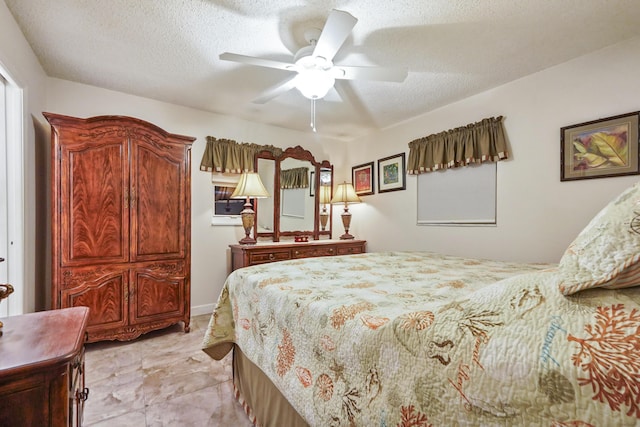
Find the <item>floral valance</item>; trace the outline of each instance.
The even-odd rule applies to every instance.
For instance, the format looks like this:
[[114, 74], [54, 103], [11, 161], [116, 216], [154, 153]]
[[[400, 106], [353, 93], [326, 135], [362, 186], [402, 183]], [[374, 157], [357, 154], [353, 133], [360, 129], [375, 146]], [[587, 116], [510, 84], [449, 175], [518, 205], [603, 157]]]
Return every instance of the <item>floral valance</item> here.
[[250, 143], [239, 143], [235, 141], [226, 139], [217, 139], [211, 136], [207, 136], [207, 144], [201, 161], [200, 168], [201, 171], [228, 173], [241, 173], [247, 171], [252, 173], [254, 169], [255, 155], [261, 151], [269, 151], [276, 157], [282, 155], [282, 149], [268, 145], [261, 145]]
[[280, 187], [283, 189], [292, 189], [309, 188], [309, 169], [305, 167], [301, 167], [299, 168], [294, 168], [285, 170], [281, 170], [280, 179]]
[[465, 166], [471, 163], [479, 163], [487, 161], [498, 161], [508, 158], [506, 139], [502, 123], [502, 116], [495, 118], [487, 118], [475, 123], [436, 134], [417, 139], [409, 143], [408, 174], [419, 174], [437, 170]]

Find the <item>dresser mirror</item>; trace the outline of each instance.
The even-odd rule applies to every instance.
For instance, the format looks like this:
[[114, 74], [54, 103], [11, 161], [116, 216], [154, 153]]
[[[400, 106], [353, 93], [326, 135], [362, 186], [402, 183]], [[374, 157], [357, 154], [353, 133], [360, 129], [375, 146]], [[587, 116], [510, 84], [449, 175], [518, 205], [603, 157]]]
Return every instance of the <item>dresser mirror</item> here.
[[[285, 150], [280, 157], [274, 157], [270, 152], [261, 152], [256, 157], [256, 169], [271, 198], [257, 200], [255, 234], [261, 240], [291, 240], [295, 237], [304, 236], [311, 240], [331, 237], [331, 210], [321, 197], [321, 192], [326, 200], [327, 189], [318, 191], [323, 186], [328, 187], [329, 197], [333, 174], [333, 169], [328, 161], [317, 162], [311, 153], [298, 145]], [[327, 223], [323, 231], [320, 219], [323, 206], [329, 214]]]
[[267, 198], [257, 199], [253, 202], [257, 204], [256, 209], [259, 213], [256, 217], [256, 236], [269, 237], [273, 237], [274, 229], [274, 206], [275, 182], [276, 160], [272, 158], [257, 157], [256, 164], [257, 171], [265, 188], [270, 196]]
[[280, 232], [312, 231], [314, 228], [315, 208], [314, 183], [315, 168], [310, 161], [293, 158], [289, 157], [284, 159], [280, 162]]

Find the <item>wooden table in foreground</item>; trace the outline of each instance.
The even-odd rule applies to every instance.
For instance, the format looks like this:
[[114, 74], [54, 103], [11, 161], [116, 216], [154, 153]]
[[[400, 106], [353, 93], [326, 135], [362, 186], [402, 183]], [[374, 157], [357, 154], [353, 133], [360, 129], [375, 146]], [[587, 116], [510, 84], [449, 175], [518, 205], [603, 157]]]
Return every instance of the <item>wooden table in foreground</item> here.
[[0, 338], [0, 426], [41, 427], [81, 426], [84, 402], [89, 394], [84, 383], [84, 341], [89, 309], [85, 307], [73, 307], [8, 317], [1, 319], [4, 324]]

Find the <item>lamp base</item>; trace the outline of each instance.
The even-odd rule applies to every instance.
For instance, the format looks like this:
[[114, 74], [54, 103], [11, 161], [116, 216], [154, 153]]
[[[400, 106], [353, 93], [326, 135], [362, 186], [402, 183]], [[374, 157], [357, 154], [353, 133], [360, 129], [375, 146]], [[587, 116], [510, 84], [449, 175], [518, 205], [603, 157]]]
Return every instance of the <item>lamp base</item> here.
[[349, 234], [349, 230], [351, 221], [352, 214], [348, 211], [348, 207], [349, 206], [345, 205], [344, 211], [341, 215], [341, 217], [345, 231], [345, 233], [341, 236], [340, 237], [341, 240], [345, 240], [354, 239], [353, 235]]
[[[14, 289], [12, 285], [8, 284], [0, 284], [0, 301], [1, 303], [2, 299], [7, 298], [10, 294], [14, 292]], [[2, 328], [3, 324], [0, 320], [0, 328]], [[2, 331], [0, 331], [0, 336], [2, 335]], [[0, 260], [4, 260], [2, 259], [0, 258]]]
[[325, 231], [326, 230], [327, 222], [328, 224], [329, 213], [327, 212], [326, 205], [325, 205], [320, 213], [320, 219], [321, 231]]
[[241, 244], [254, 244], [257, 242], [255, 238], [251, 237], [251, 231], [254, 227], [255, 221], [255, 213], [252, 208], [251, 204], [247, 196], [243, 211], [241, 212], [242, 224], [245, 231], [245, 237], [238, 242]]
[[248, 245], [255, 244], [257, 243], [256, 239], [249, 237], [245, 237], [239, 241], [239, 244]]

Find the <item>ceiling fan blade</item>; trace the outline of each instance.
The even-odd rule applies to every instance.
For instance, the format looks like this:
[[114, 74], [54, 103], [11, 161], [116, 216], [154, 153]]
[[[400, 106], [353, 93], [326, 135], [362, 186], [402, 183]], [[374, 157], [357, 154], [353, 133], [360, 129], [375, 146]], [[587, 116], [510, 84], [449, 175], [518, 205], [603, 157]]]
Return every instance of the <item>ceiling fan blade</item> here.
[[266, 90], [258, 97], [253, 100], [252, 99], [252, 103], [259, 104], [263, 104], [288, 91], [295, 88], [297, 74], [291, 78]]
[[313, 52], [313, 56], [319, 56], [331, 61], [349, 35], [357, 22], [357, 19], [347, 12], [333, 9], [329, 15], [319, 38]]
[[368, 80], [402, 82], [406, 79], [409, 71], [405, 68], [366, 67], [350, 66], [336, 66], [331, 69], [336, 71], [332, 73], [335, 79], [357, 80], [355, 79]]
[[367, 106], [356, 93], [347, 81], [337, 81], [334, 88], [342, 100], [350, 106], [360, 116], [362, 121], [368, 125], [373, 126], [377, 126], [375, 121], [371, 115], [371, 113]]
[[218, 56], [222, 60], [230, 61], [253, 65], [264, 67], [271, 68], [279, 69], [287, 71], [296, 71], [295, 64], [260, 58], [226, 52], [223, 53]]
[[343, 100], [341, 94], [338, 90], [336, 85], [334, 85], [327, 93], [322, 99], [323, 102], [330, 102], [339, 103], [343, 102]]

